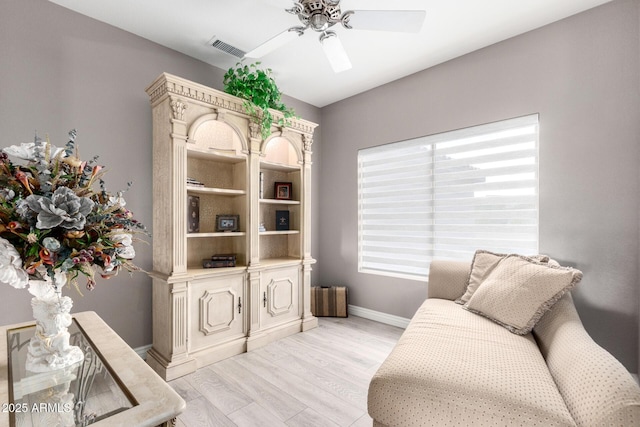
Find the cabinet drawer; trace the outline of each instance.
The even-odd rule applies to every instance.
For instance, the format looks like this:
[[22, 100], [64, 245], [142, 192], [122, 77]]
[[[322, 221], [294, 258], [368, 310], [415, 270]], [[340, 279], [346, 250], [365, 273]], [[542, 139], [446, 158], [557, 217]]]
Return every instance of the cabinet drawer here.
[[193, 280], [189, 284], [189, 325], [190, 335], [189, 350], [193, 351], [224, 342], [244, 335], [245, 331], [244, 323], [244, 306], [246, 301], [244, 294], [245, 274], [216, 278], [210, 278]]

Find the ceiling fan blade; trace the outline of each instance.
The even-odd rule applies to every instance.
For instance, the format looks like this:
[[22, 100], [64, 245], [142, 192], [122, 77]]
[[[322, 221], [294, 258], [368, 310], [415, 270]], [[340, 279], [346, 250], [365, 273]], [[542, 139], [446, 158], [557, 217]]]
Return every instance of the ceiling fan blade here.
[[292, 5], [293, 1], [291, 0], [263, 0], [263, 2], [268, 4], [271, 6], [278, 8], [283, 9]]
[[327, 31], [321, 35], [320, 40], [321, 43], [326, 56], [330, 63], [335, 73], [338, 73], [353, 68], [341, 42], [335, 33], [331, 31]]
[[426, 16], [426, 11], [422, 10], [356, 10], [349, 16], [348, 25], [354, 29], [363, 30], [387, 31], [416, 33], [420, 31]]
[[281, 47], [302, 34], [299, 27], [293, 27], [278, 34], [245, 54], [244, 57], [249, 58], [259, 58]]

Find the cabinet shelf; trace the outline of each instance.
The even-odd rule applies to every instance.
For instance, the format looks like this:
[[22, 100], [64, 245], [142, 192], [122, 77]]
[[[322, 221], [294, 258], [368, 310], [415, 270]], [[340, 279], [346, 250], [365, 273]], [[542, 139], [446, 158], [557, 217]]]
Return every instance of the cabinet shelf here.
[[235, 154], [235, 150], [222, 150], [211, 148], [209, 150], [187, 146], [187, 156], [191, 158], [198, 158], [208, 160], [212, 160], [221, 162], [232, 163], [240, 163], [246, 161], [246, 157]]
[[246, 232], [201, 232], [197, 233], [188, 233], [186, 238], [201, 238], [222, 237], [229, 237], [246, 236]]
[[286, 265], [296, 265], [301, 263], [301, 259], [293, 257], [278, 257], [274, 258], [264, 258], [260, 259], [260, 265], [265, 268], [269, 268], [278, 267]]
[[206, 194], [210, 195], [231, 196], [242, 196], [247, 194], [245, 190], [241, 190], [220, 188], [216, 188], [195, 186], [187, 185], [186, 188], [189, 193]]
[[276, 230], [272, 231], [263, 231], [258, 233], [262, 236], [273, 235], [285, 235], [298, 234], [301, 232], [298, 230], [280, 230], [274, 231]]
[[275, 199], [260, 199], [260, 203], [263, 204], [285, 205], [300, 205], [301, 202], [296, 200]]
[[188, 268], [186, 273], [195, 278], [200, 278], [207, 277], [224, 275], [228, 274], [243, 273], [248, 267], [243, 265], [239, 265], [235, 267], [206, 268]]
[[280, 163], [261, 161], [260, 166], [261, 169], [277, 171], [286, 172], [291, 172], [300, 171], [300, 166], [296, 165], [292, 165]]

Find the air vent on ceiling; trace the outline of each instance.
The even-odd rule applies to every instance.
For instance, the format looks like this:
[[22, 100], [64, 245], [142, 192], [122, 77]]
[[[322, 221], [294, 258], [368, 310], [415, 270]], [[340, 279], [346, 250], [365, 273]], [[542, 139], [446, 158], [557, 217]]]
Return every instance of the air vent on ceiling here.
[[213, 47], [226, 53], [239, 58], [243, 58], [246, 52], [243, 51], [215, 37], [208, 43]]

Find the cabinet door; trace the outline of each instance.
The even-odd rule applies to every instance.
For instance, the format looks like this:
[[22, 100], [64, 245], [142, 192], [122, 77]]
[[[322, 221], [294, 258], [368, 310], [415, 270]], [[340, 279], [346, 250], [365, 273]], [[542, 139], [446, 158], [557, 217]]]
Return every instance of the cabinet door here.
[[275, 270], [270, 270], [263, 272], [261, 282], [261, 296], [262, 300], [261, 309], [261, 327], [273, 326], [300, 317], [299, 310], [299, 301], [300, 267], [288, 267]]
[[234, 275], [217, 278], [210, 278], [193, 280], [189, 284], [190, 333], [189, 342], [189, 350], [193, 351], [219, 344], [239, 337], [243, 337], [245, 332], [244, 321], [244, 287], [245, 275]]

